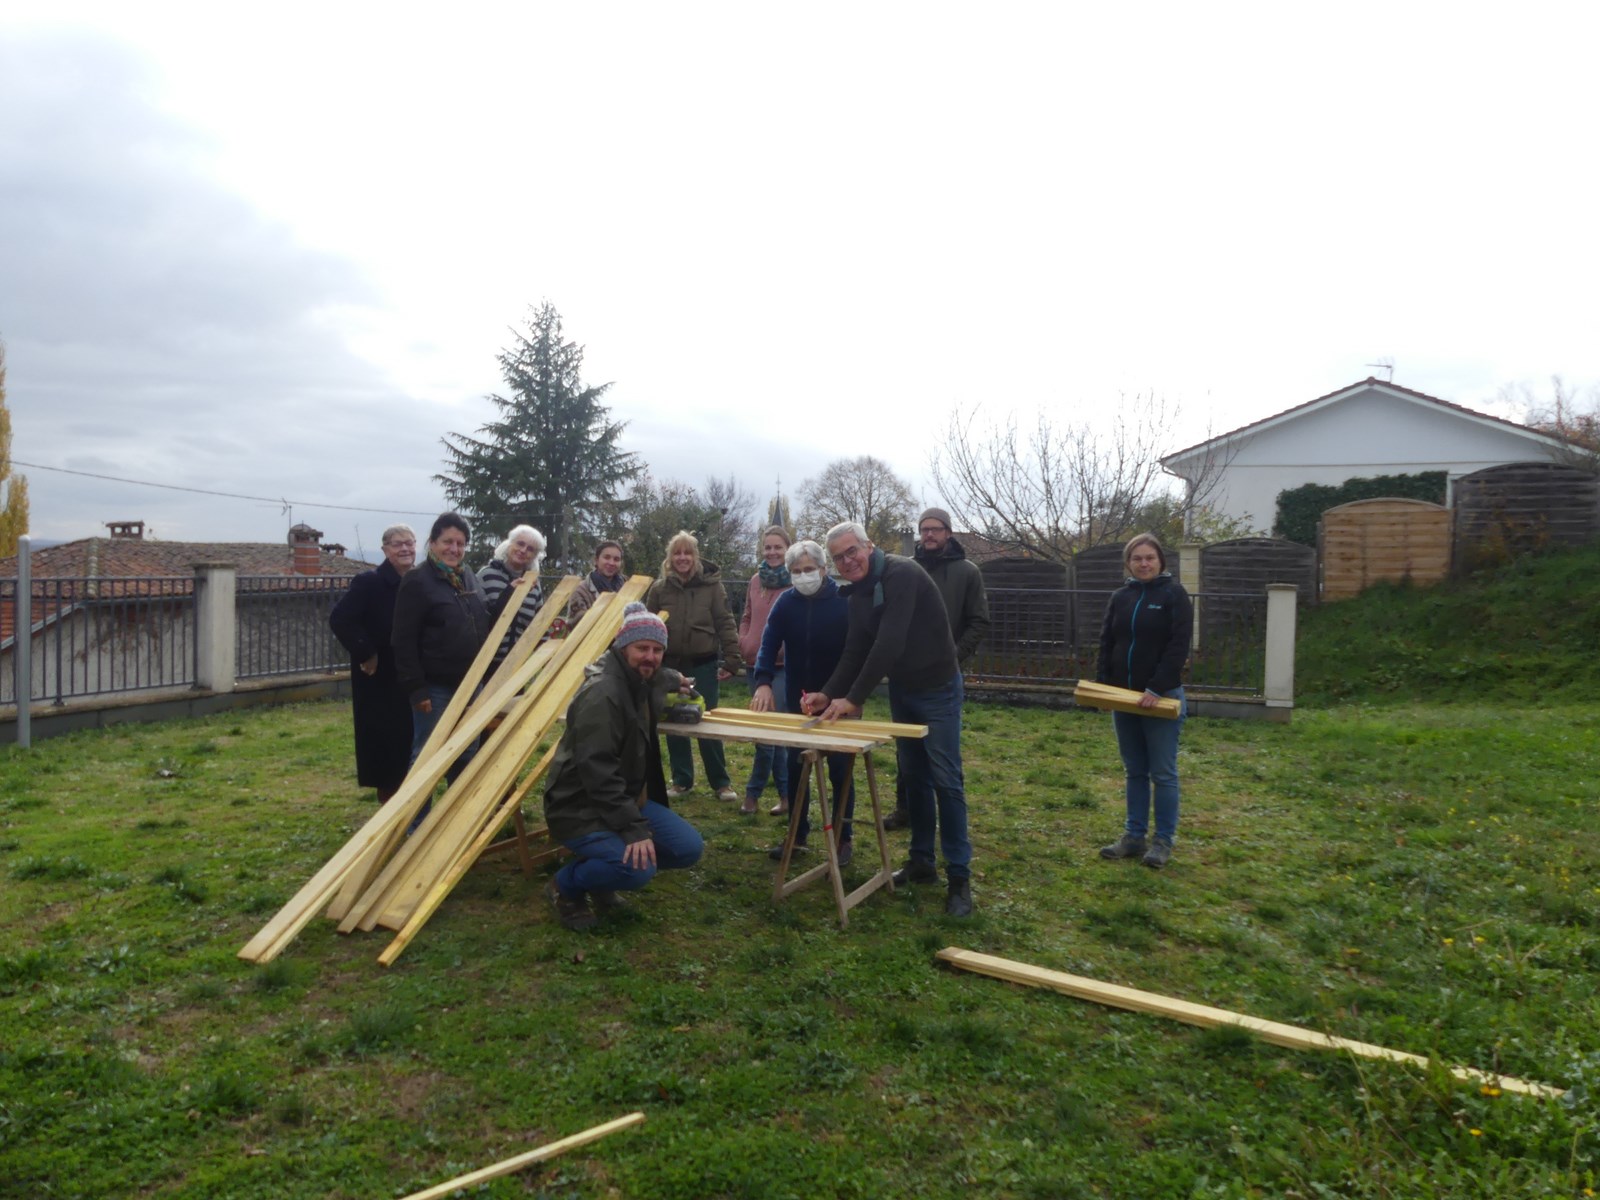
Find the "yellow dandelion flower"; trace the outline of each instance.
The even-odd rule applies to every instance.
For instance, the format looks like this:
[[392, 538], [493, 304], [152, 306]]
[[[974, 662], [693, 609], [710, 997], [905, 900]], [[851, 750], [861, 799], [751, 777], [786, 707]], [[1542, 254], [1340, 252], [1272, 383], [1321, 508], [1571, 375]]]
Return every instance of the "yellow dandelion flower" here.
[[1468, 1132], [1475, 1137], [1482, 1137], [1482, 1130], [1477, 1128], [1471, 1128]]
[[1454, 944], [1454, 937], [1446, 937], [1442, 939], [1444, 945], [1449, 946]]
[[1502, 1091], [1499, 1087], [1488, 1084], [1485, 1084], [1480, 1087], [1480, 1093], [1485, 1096], [1492, 1097], [1497, 1097], [1501, 1095]]
[[1474, 935], [1474, 942], [1480, 944], [1484, 943], [1486, 940], [1483, 936], [1479, 935]]

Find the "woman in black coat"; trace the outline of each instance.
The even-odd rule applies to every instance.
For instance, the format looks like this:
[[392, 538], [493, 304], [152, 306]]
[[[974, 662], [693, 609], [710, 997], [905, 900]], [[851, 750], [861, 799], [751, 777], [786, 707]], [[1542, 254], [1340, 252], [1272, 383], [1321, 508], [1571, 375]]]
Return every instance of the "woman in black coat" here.
[[401, 785], [408, 768], [413, 735], [410, 702], [397, 677], [391, 640], [395, 601], [402, 577], [414, 564], [416, 535], [407, 524], [391, 525], [382, 535], [383, 564], [353, 577], [347, 591], [331, 612], [329, 622], [332, 631], [351, 656], [351, 687], [358, 785], [375, 788], [379, 804], [388, 800]]

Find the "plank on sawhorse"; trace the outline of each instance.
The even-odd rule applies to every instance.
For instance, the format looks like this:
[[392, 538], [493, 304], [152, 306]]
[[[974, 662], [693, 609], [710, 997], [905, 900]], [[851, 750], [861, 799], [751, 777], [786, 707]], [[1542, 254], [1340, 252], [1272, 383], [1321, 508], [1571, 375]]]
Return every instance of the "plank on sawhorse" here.
[[[1272, 1044], [1300, 1050], [1341, 1050], [1358, 1057], [1391, 1061], [1427, 1067], [1429, 1060], [1421, 1056], [1225, 1010], [953, 947], [941, 950], [936, 957], [954, 967], [1025, 985], [1052, 989], [1074, 997], [1124, 1009], [1167, 1017], [1203, 1027], [1235, 1026], [1246, 1029]], [[1565, 1094], [1563, 1089], [1466, 1067], [1448, 1067], [1449, 1073], [1461, 1080], [1543, 1098], [1557, 1098]]]

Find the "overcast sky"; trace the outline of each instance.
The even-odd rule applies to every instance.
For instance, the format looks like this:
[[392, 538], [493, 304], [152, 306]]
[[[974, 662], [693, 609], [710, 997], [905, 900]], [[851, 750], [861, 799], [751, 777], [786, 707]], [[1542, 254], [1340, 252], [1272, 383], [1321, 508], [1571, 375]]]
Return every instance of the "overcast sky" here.
[[498, 352], [533, 303], [554, 302], [635, 449], [662, 479], [733, 475], [759, 495], [793, 489], [832, 458], [874, 452], [934, 502], [927, 462], [954, 405], [1102, 420], [1125, 394], [1156, 392], [1182, 408], [1173, 449], [1363, 379], [1389, 358], [1396, 383], [1507, 417], [1523, 414], [1494, 400], [1505, 384], [1600, 383], [1593, 53], [1600, 17], [1585, 4], [1083, 5], [1063, 3], [551, 4], [363, 5], [72, 4], [0, 8], [0, 313], [16, 459], [46, 466], [295, 501], [293, 509], [28, 469], [34, 535], [58, 540], [103, 532], [105, 520], [142, 519], [163, 539], [280, 541], [292, 519], [371, 555], [386, 523], [441, 508], [439, 437], [488, 420]]

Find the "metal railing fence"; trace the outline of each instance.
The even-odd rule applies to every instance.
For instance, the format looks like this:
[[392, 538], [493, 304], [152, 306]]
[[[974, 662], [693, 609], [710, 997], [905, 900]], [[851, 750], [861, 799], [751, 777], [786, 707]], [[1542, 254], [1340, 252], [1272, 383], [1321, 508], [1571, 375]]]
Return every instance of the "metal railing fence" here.
[[290, 674], [337, 671], [349, 667], [350, 657], [328, 627], [330, 611], [350, 586], [347, 577], [289, 577], [281, 576], [238, 576], [235, 604], [236, 676], [241, 679], [256, 679]]
[[20, 689], [34, 702], [65, 703], [68, 699], [188, 685], [195, 681], [195, 605], [193, 577], [33, 578], [29, 592], [32, 630], [31, 679], [17, 680], [17, 644], [18, 582], [15, 578], [0, 579], [0, 612], [5, 636], [0, 642], [0, 704], [15, 704]]

